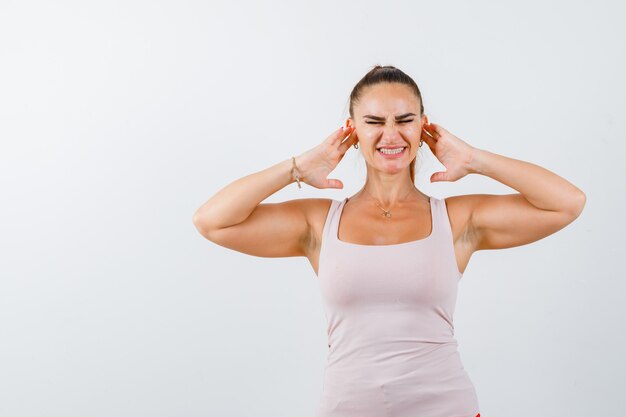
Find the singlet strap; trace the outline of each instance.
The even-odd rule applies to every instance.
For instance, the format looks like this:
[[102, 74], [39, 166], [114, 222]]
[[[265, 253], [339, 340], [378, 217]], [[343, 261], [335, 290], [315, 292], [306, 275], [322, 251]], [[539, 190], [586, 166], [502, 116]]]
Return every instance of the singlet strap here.
[[452, 239], [453, 235], [446, 204], [445, 198], [440, 198], [434, 199], [436, 203], [434, 212], [436, 212], [433, 222], [436, 222], [436, 226], [440, 234], [445, 235], [445, 239]]
[[331, 201], [324, 225], [322, 234], [324, 234], [322, 238], [325, 243], [333, 240], [331, 235], [333, 228], [333, 224], [336, 217], [335, 214], [337, 210], [342, 202], [335, 199], [331, 199]]

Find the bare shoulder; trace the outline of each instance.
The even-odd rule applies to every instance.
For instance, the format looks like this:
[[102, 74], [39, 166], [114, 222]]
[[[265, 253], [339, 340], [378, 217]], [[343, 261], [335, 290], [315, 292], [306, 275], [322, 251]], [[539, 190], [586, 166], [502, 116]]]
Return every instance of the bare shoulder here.
[[284, 223], [286, 218], [292, 217], [300, 217], [305, 219], [306, 223], [306, 231], [301, 238], [300, 243], [304, 256], [309, 257], [315, 255], [320, 245], [322, 233], [325, 221], [333, 199], [323, 198], [300, 198], [281, 203], [284, 210], [281, 223]]
[[323, 227], [333, 199], [323, 198], [301, 198], [289, 201], [285, 209], [292, 211], [294, 215], [297, 214], [303, 215], [306, 220], [307, 226], [307, 231], [305, 239], [305, 248], [307, 253], [317, 247], [321, 238]]
[[325, 198], [307, 198], [302, 200], [304, 203], [305, 212], [308, 220], [312, 220], [314, 222], [322, 218], [324, 222], [333, 199]]

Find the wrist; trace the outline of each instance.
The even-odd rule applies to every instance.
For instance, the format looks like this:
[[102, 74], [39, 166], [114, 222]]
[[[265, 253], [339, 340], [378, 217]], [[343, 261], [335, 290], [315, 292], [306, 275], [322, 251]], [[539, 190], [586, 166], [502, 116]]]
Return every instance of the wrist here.
[[485, 152], [484, 150], [472, 147], [468, 155], [468, 159], [466, 163], [466, 168], [469, 173], [480, 174], [484, 173], [483, 161], [484, 161]]
[[301, 184], [304, 179], [304, 175], [301, 168], [301, 156], [292, 156], [289, 160], [290, 169], [291, 183], [296, 182], [299, 188], [301, 188]]

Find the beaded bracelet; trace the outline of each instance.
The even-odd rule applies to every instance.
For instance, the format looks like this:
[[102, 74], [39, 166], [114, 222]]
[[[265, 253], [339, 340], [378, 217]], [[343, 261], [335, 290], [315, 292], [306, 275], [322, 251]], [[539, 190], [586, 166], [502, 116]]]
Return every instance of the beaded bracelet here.
[[292, 171], [292, 177], [294, 177], [297, 182], [299, 188], [301, 188], [300, 180], [303, 178], [300, 173], [296, 165], [295, 159], [296, 158], [292, 156], [292, 163], [293, 167], [291, 173]]

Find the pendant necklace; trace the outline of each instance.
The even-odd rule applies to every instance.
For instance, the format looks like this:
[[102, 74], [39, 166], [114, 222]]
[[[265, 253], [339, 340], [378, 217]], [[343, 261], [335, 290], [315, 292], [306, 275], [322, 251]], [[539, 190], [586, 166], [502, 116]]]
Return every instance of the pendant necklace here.
[[[376, 205], [384, 212], [380, 214], [388, 219], [391, 219], [392, 215], [391, 214], [391, 210], [387, 210], [383, 208], [379, 203], [378, 205], [377, 199], [366, 189], [365, 189], [368, 194], [375, 200], [376, 200]], [[414, 190], [415, 189], [411, 189], [411, 190], [405, 197], [412, 193]]]

